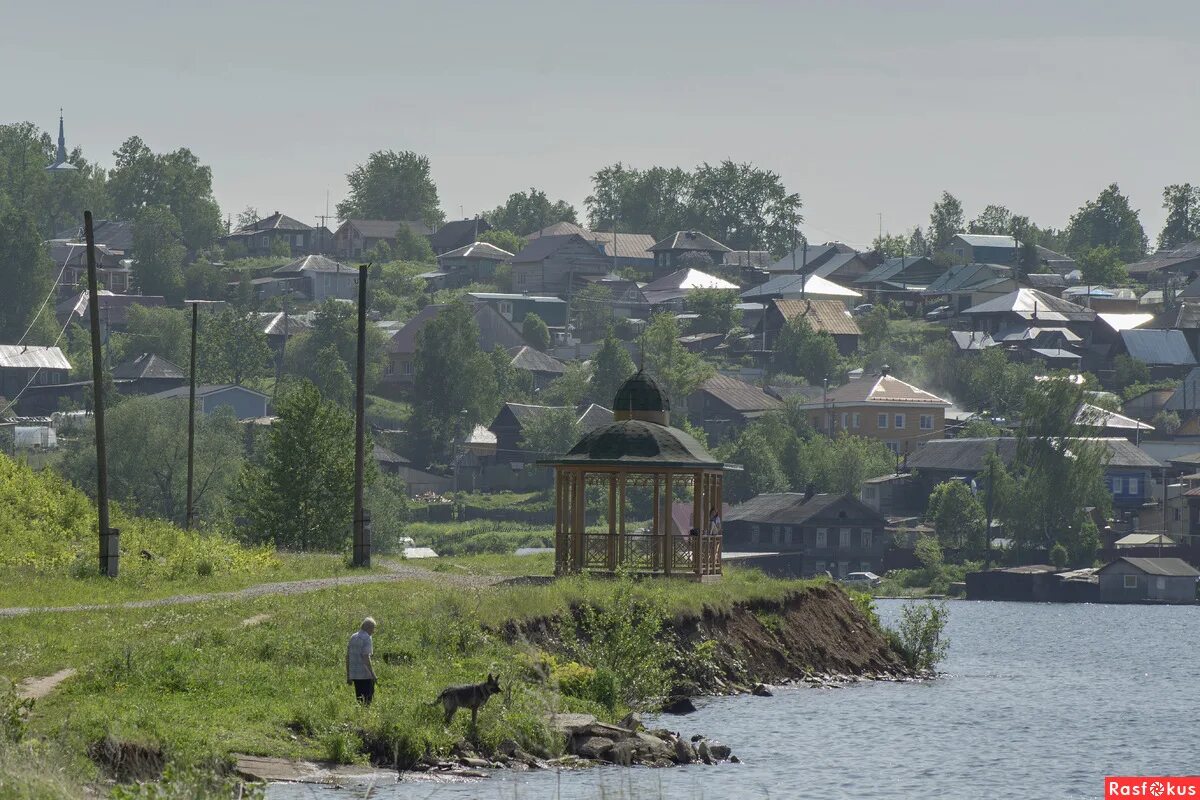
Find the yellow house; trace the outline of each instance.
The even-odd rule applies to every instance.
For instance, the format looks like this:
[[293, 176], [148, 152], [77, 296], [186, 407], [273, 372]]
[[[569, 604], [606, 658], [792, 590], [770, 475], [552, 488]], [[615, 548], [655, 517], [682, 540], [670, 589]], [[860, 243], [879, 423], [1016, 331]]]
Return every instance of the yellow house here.
[[918, 450], [927, 441], [944, 438], [944, 412], [952, 404], [945, 399], [891, 376], [885, 367], [879, 376], [867, 376], [828, 390], [823, 397], [802, 406], [813, 428], [829, 435], [844, 433], [880, 440], [899, 456]]

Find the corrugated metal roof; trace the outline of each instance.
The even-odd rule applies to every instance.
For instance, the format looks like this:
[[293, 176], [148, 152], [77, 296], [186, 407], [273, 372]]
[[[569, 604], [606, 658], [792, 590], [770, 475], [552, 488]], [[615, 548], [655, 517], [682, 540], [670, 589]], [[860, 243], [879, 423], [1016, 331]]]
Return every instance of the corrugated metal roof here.
[[1150, 365], [1182, 366], [1193, 365], [1197, 363], [1182, 331], [1174, 330], [1135, 329], [1121, 331], [1121, 338], [1127, 352], [1131, 357]]
[[577, 234], [568, 235], [547, 236], [530, 239], [524, 248], [511, 259], [513, 264], [539, 262], [552, 256], [569, 243], [579, 241], [596, 250], [597, 257], [602, 257], [604, 254], [598, 244]]
[[401, 225], [408, 226], [416, 235], [427, 236], [433, 231], [421, 221], [400, 221], [384, 220], [350, 219], [343, 222], [343, 227], [349, 227], [354, 229], [365, 238], [395, 239]]
[[821, 276], [811, 275], [785, 274], [775, 277], [760, 285], [742, 292], [742, 298], [747, 300], [758, 299], [765, 300], [774, 297], [799, 297], [802, 293], [807, 296], [826, 297], [860, 298], [861, 293], [833, 282]]
[[800, 524], [843, 502], [858, 506], [864, 516], [877, 518], [880, 525], [884, 524], [885, 518], [855, 498], [848, 495], [827, 493], [817, 494], [806, 500], [806, 495], [802, 493], [769, 493], [758, 495], [730, 509], [725, 518], [725, 522], [742, 521], [756, 523], [781, 524]]
[[1138, 328], [1148, 324], [1154, 319], [1154, 315], [1149, 313], [1125, 313], [1097, 312], [1097, 318], [1103, 322], [1114, 331], [1119, 331]]
[[1179, 558], [1151, 558], [1121, 557], [1100, 568], [1099, 573], [1101, 574], [1119, 562], [1123, 562], [1148, 575], [1170, 577], [1200, 577], [1200, 572], [1185, 561]]
[[[986, 455], [994, 447], [998, 456], [1007, 465], [1012, 463], [1016, 454], [1018, 440], [1014, 437], [968, 438], [933, 440], [927, 442], [925, 446], [910, 454], [908, 460], [908, 467], [913, 470], [930, 469], [960, 473], [976, 473], [983, 469]], [[1113, 467], [1124, 467], [1148, 469], [1160, 469], [1162, 465], [1134, 444], [1123, 438], [1105, 438], [1095, 437], [1083, 441], [1102, 443], [1108, 449], [1108, 466]]]
[[112, 377], [117, 380], [162, 379], [170, 379], [183, 380], [185, 376], [182, 370], [174, 364], [155, 354], [149, 353], [143, 353], [135, 358], [120, 365], [113, 369]]
[[446, 258], [473, 258], [497, 261], [502, 261], [512, 258], [514, 254], [504, 250], [492, 244], [484, 242], [475, 242], [439, 255], [438, 260]]
[[961, 240], [972, 247], [986, 247], [1016, 249], [1017, 245], [1015, 238], [1007, 235], [976, 234], [966, 233], [961, 233], [953, 237]]
[[744, 412], [760, 411], [778, 408], [782, 405], [780, 401], [766, 394], [762, 389], [732, 377], [723, 375], [716, 375], [701, 384], [696, 391], [707, 393], [735, 411]]
[[962, 311], [962, 315], [982, 315], [1010, 313], [1041, 322], [1085, 321], [1095, 319], [1095, 311], [1035, 289], [1022, 287], [1005, 295], [997, 297]]
[[340, 273], [350, 275], [358, 275], [358, 269], [341, 263], [322, 255], [308, 255], [275, 269], [272, 274], [281, 275], [295, 275], [307, 272], [324, 273]]
[[562, 374], [566, 372], [566, 365], [560, 361], [527, 345], [515, 349], [515, 352], [511, 351], [513, 357], [510, 363], [512, 367], [531, 372], [540, 372], [556, 374]]
[[0, 345], [0, 368], [39, 369], [52, 369], [71, 370], [71, 365], [59, 347], [47, 347], [27, 345]]
[[928, 286], [924, 293], [930, 295], [938, 295], [970, 290], [977, 290], [1001, 283], [1012, 278], [1011, 268], [1001, 265], [982, 263], [973, 263], [964, 265], [954, 265]]
[[847, 404], [914, 405], [951, 407], [949, 401], [890, 375], [849, 381], [843, 385], [829, 390], [827, 397], [829, 403]]
[[689, 230], [686, 231], [678, 231], [654, 244], [649, 248], [650, 252], [679, 250], [686, 251], [719, 252], [724, 254], [732, 250], [701, 231]]
[[800, 317], [807, 322], [813, 331], [824, 332], [834, 335], [860, 335], [861, 332], [854, 318], [840, 301], [816, 299], [811, 300], [789, 299], [775, 299], [771, 302], [787, 322]]

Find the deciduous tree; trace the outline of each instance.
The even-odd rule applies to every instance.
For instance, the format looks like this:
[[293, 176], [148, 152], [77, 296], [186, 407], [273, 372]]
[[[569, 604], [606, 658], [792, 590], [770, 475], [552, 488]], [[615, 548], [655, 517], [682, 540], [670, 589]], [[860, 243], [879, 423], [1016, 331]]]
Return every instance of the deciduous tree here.
[[635, 372], [635, 366], [627, 350], [617, 338], [610, 332], [605, 338], [601, 346], [592, 359], [593, 370], [591, 378], [590, 395], [594, 401], [606, 407], [611, 405], [619, 387]]
[[[21, 210], [0, 191], [0, 284], [4, 290], [0, 295], [0, 342], [17, 343], [49, 295], [54, 275], [53, 269], [32, 216]], [[40, 313], [53, 326], [53, 303]]]
[[948, 245], [950, 241], [955, 235], [964, 231], [964, 216], [961, 202], [947, 191], [943, 191], [941, 198], [934, 204], [930, 217], [928, 236], [930, 249], [935, 252], [939, 251]]
[[580, 437], [577, 414], [573, 406], [546, 408], [523, 423], [522, 429], [523, 435], [521, 446], [527, 450], [542, 457], [552, 457], [564, 454], [574, 446]]
[[1167, 212], [1167, 217], [1163, 228], [1158, 237], [1158, 248], [1169, 249], [1200, 238], [1200, 186], [1194, 186], [1189, 183], [1166, 186], [1163, 191], [1163, 207]]
[[642, 346], [648, 371], [657, 379], [667, 393], [673, 408], [681, 412], [686, 411], [687, 399], [700, 384], [716, 373], [713, 367], [696, 354], [689, 352], [678, 340], [680, 332], [677, 320], [671, 313], [661, 313], [653, 316], [642, 337]]
[[244, 313], [231, 309], [225, 309], [215, 314], [207, 315], [199, 322], [198, 345], [198, 367], [204, 381], [211, 383], [231, 383], [237, 385], [263, 377], [269, 372], [272, 353], [258, 316]]
[[531, 312], [526, 314], [522, 324], [522, 336], [529, 345], [542, 352], [549, 350], [551, 339], [549, 329], [544, 320], [535, 313]]
[[414, 221], [419, 220], [431, 227], [439, 226], [445, 217], [439, 207], [438, 190], [432, 179], [429, 158], [410, 151], [397, 152], [380, 150], [371, 154], [365, 163], [357, 165], [347, 176], [349, 196], [336, 206], [339, 217]]
[[524, 236], [558, 222], [578, 222], [575, 208], [563, 200], [551, 201], [545, 192], [532, 187], [528, 190], [512, 193], [505, 202], [486, 215], [487, 220], [494, 228], [509, 231], [519, 236]]
[[[186, 147], [169, 153], [154, 154], [139, 137], [134, 136], [125, 141], [115, 153], [116, 163], [108, 178], [108, 191], [116, 216], [125, 219], [137, 219], [144, 208], [155, 206], [164, 207], [177, 221], [182, 242], [189, 250], [196, 251], [211, 244], [223, 230], [219, 208], [213, 196], [211, 168], [201, 164], [196, 156]], [[144, 255], [138, 250], [135, 254], [140, 258]]]
[[134, 264], [134, 274], [139, 288], [144, 295], [163, 295], [172, 304], [182, 300], [184, 281], [182, 266], [186, 253], [178, 220], [165, 205], [149, 205], [139, 209], [135, 220], [133, 241], [136, 257]]
[[1113, 183], [1104, 189], [1095, 200], [1084, 204], [1071, 218], [1066, 229], [1067, 252], [1077, 256], [1101, 246], [1114, 248], [1121, 262], [1128, 263], [1137, 261], [1145, 255], [1147, 239], [1137, 211], [1131, 208], [1128, 198], [1121, 193], [1117, 184]]

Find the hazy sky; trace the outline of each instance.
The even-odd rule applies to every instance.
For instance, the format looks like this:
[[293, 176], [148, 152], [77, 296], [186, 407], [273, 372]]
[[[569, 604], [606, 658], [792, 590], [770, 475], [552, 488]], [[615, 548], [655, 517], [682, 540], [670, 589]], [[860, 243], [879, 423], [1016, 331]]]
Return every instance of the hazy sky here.
[[162, 2], [0, 1], [0, 121], [29, 120], [49, 129], [65, 107], [68, 143], [108, 166], [120, 141], [136, 133], [156, 152], [187, 145], [213, 169], [216, 197], [227, 214], [251, 204], [264, 213], [278, 210], [310, 223], [345, 194], [345, 174], [374, 149], [412, 150], [429, 155], [444, 209], [451, 218], [490, 209], [515, 191], [533, 185], [581, 207], [597, 168], [619, 160], [636, 166], [681, 165], [732, 158], [775, 170], [803, 200], [809, 239], [868, 243], [880, 224], [894, 232], [928, 221], [929, 207], [943, 188], [960, 197], [970, 218], [989, 202], [1001, 203], [1043, 225], [1061, 226], [1078, 206], [1115, 180], [1131, 197], [1152, 240], [1162, 224], [1161, 189], [1167, 182], [1200, 182], [1200, 3], [1196, 0], [1083, 0], [791, 2], [429, 2]]

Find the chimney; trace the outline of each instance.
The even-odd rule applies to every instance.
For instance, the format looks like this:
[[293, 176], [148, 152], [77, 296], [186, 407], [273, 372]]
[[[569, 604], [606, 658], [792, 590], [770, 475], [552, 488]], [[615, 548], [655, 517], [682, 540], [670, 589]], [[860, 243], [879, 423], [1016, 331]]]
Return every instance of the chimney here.
[[890, 373], [890, 369], [891, 371], [890, 365], [885, 364], [880, 366], [880, 373], [881, 377], [887, 377]]
[[814, 482], [809, 482], [806, 486], [805, 490], [804, 497], [805, 502], [809, 501], [815, 496], [816, 492], [816, 487]]

